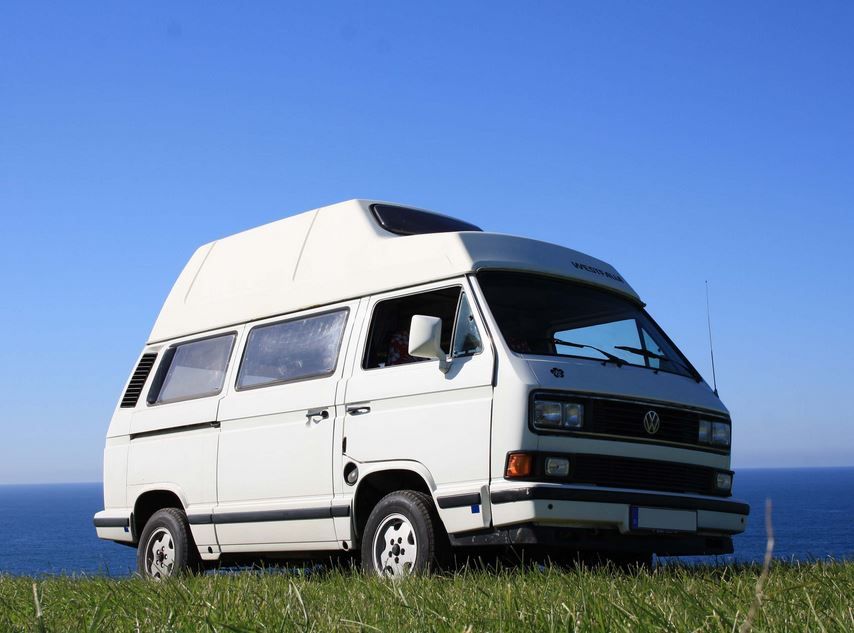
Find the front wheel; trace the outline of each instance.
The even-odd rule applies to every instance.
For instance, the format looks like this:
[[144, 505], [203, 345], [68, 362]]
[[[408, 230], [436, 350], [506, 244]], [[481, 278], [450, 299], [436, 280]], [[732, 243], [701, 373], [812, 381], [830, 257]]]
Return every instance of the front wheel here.
[[426, 573], [439, 567], [446, 548], [446, 538], [438, 515], [429, 496], [421, 492], [407, 490], [390, 493], [381, 499], [369, 516], [362, 538], [361, 554], [363, 571], [393, 578], [415, 574]]
[[164, 508], [154, 513], [146, 524], [140, 537], [137, 552], [137, 563], [138, 571], [144, 578], [162, 579], [187, 572], [198, 556], [190, 534], [186, 516], [182, 511], [175, 508]]

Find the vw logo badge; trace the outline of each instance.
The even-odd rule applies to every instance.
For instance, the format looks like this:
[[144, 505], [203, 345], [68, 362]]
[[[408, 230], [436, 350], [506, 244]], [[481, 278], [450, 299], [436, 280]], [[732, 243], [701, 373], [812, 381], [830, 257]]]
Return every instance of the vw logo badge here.
[[563, 378], [564, 376], [564, 371], [561, 369], [556, 367], [552, 367], [550, 371], [555, 378]]
[[653, 435], [657, 433], [660, 427], [660, 418], [657, 412], [653, 410], [649, 410], [645, 415], [643, 419], [643, 424], [645, 429], [648, 434]]

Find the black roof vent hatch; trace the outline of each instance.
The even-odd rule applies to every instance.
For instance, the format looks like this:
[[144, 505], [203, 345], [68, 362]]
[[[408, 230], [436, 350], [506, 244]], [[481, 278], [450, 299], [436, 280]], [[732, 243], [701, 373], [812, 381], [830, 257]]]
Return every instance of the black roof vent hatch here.
[[482, 232], [482, 229], [475, 225], [461, 220], [435, 213], [401, 206], [385, 204], [372, 204], [370, 208], [375, 218], [381, 227], [387, 231], [401, 236], [450, 232], [473, 231]]

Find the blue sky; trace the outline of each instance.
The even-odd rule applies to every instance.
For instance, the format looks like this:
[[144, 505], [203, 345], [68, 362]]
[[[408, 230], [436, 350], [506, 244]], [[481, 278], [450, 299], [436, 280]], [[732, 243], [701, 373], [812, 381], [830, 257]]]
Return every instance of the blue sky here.
[[0, 327], [6, 335], [0, 367], [0, 482], [98, 481], [103, 437], [111, 412], [164, 297], [191, 252], [203, 242], [300, 211], [352, 197], [373, 197], [414, 204], [465, 218], [487, 229], [556, 241], [612, 262], [648, 302], [650, 312], [709, 379], [704, 280], [710, 281], [719, 389], [734, 416], [735, 467], [854, 465], [854, 408], [850, 407], [854, 254], [854, 5], [845, 2], [667, 3], [378, 3], [65, 3], [5, 2], [0, 10], [0, 284]]

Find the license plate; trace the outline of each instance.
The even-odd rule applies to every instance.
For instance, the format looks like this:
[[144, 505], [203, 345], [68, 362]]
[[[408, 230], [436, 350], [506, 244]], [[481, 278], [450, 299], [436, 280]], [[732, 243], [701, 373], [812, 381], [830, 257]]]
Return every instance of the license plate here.
[[684, 510], [676, 510], [630, 506], [630, 526], [632, 530], [661, 532], [697, 532], [697, 516], [696, 511]]

